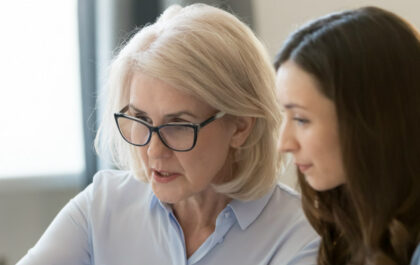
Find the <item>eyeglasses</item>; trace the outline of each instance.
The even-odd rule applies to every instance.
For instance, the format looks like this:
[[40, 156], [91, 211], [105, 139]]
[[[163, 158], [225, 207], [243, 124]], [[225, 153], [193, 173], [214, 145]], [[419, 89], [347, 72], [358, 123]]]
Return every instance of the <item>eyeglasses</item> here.
[[225, 112], [219, 112], [201, 123], [197, 124], [191, 123], [169, 123], [154, 127], [144, 120], [133, 117], [124, 113], [130, 108], [127, 104], [119, 113], [114, 113], [115, 120], [120, 133], [125, 141], [136, 146], [145, 146], [150, 142], [153, 132], [156, 132], [163, 144], [170, 149], [175, 151], [184, 152], [192, 150], [196, 144], [198, 131], [205, 126], [214, 121], [224, 116]]

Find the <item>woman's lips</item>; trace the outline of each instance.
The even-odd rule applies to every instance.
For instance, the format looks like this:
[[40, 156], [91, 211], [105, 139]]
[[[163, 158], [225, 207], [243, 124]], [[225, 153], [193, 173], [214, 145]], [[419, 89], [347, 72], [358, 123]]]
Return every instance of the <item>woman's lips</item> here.
[[162, 171], [156, 170], [152, 170], [152, 177], [156, 182], [161, 183], [167, 183], [172, 181], [177, 178], [180, 174], [172, 172]]
[[296, 165], [299, 169], [301, 173], [304, 173], [312, 167], [312, 165], [308, 164], [296, 164]]

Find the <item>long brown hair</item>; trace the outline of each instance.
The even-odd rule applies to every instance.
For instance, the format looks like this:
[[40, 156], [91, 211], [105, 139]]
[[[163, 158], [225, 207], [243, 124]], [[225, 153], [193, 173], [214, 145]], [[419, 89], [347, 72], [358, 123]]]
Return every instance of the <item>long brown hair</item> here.
[[291, 60], [319, 80], [321, 92], [335, 103], [344, 168], [346, 175], [346, 184], [325, 192], [317, 192], [309, 186], [300, 174], [299, 181], [301, 187], [303, 208], [310, 222], [322, 238], [318, 258], [318, 264], [408, 264], [420, 239], [420, 42], [419, 33], [404, 20], [392, 13], [375, 7], [365, 7], [359, 9], [332, 14], [312, 22], [293, 33], [283, 47], [276, 59], [275, 66], [277, 70], [286, 61]]

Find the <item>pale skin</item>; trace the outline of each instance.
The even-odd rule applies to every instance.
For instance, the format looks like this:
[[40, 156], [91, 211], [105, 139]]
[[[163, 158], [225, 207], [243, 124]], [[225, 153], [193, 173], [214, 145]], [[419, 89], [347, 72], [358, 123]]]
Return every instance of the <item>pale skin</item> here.
[[[189, 152], [176, 152], [166, 147], [154, 133], [149, 144], [138, 149], [142, 159], [146, 167], [148, 179], [157, 198], [163, 202], [170, 204], [184, 233], [187, 257], [191, 256], [213, 232], [218, 214], [224, 209], [231, 199], [224, 195], [215, 192], [211, 184], [219, 183], [231, 178], [231, 163], [228, 155], [231, 149], [240, 147], [246, 140], [254, 124], [254, 119], [247, 117], [232, 117], [227, 115], [214, 121], [201, 129], [198, 134], [196, 146]], [[169, 85], [162, 81], [139, 72], [135, 72], [130, 87], [130, 108], [128, 114], [145, 120], [154, 126], [176, 122], [200, 123], [219, 112], [206, 103]]]
[[339, 139], [337, 117], [334, 102], [321, 93], [318, 83], [314, 77], [302, 69], [292, 61], [287, 61], [281, 65], [277, 73], [276, 83], [279, 100], [284, 113], [279, 144], [279, 150], [282, 152], [287, 152], [292, 154], [297, 167], [305, 176], [306, 180], [310, 186], [316, 190], [321, 191], [332, 189], [346, 182]]
[[225, 196], [215, 193], [213, 189], [209, 188], [205, 191], [202, 191], [201, 193], [173, 205], [174, 211], [179, 222], [183, 229], [187, 250], [187, 257], [190, 257], [214, 231], [217, 217], [220, 212], [224, 209], [231, 199]]

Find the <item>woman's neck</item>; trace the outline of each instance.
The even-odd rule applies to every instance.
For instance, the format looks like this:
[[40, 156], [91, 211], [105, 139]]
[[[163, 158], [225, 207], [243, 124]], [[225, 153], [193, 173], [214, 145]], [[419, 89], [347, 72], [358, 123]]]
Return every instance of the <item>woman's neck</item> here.
[[198, 194], [172, 205], [176, 217], [183, 231], [185, 240], [187, 256], [189, 258], [214, 231], [217, 217], [219, 214], [231, 200], [229, 197], [215, 192], [212, 187]]

